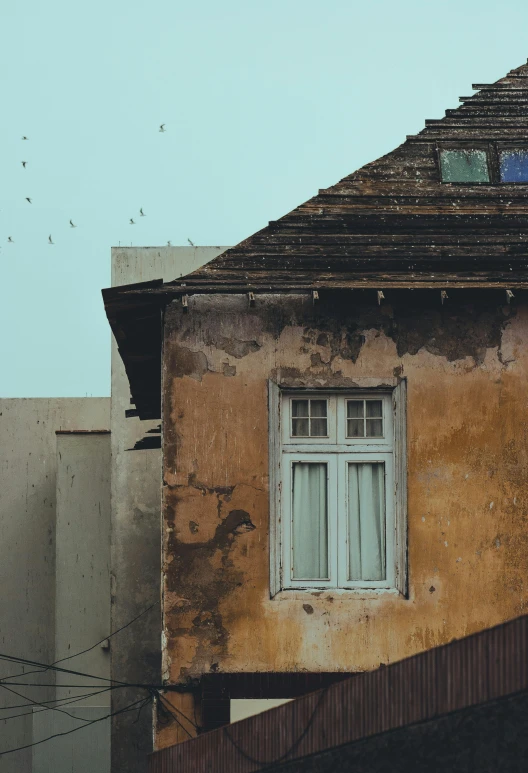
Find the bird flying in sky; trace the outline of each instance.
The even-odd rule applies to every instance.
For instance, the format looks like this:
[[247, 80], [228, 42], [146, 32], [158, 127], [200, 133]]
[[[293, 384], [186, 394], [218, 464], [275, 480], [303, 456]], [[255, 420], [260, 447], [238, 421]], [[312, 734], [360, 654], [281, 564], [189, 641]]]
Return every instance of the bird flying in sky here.
[[26, 136], [22, 136], [22, 140], [28, 140], [28, 137]]
[[32, 202], [31, 198], [27, 197], [26, 196], [26, 200], [29, 201], [27, 202], [31, 204]]
[[165, 127], [165, 124], [161, 124], [159, 128], [159, 132], [164, 132], [166, 131], [164, 127]]
[[193, 242], [188, 238], [187, 240], [190, 246], [193, 247], [195, 246]]
[[134, 222], [133, 218], [130, 218], [130, 224], [135, 224], [135, 220]]
[[48, 240], [49, 244], [54, 244], [53, 240], [52, 242], [52, 237], [53, 236], [49, 235]]
[[140, 211], [140, 216], [145, 216], [145, 215], [142, 208], [140, 208], [139, 213]]
[[7, 243], [14, 243], [14, 241], [11, 236], [9, 236], [7, 241], [9, 242]]
[[76, 228], [77, 226], [74, 224], [73, 223], [71, 219], [69, 221], [71, 229], [72, 228]]
[[27, 162], [25, 161], [23, 161], [21, 162], [23, 167], [26, 168]]

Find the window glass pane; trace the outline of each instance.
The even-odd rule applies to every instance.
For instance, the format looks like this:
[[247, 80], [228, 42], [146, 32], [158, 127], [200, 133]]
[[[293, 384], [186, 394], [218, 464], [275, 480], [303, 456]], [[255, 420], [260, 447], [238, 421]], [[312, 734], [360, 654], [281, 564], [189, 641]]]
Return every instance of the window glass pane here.
[[513, 149], [500, 152], [500, 176], [502, 182], [528, 182], [528, 149]]
[[347, 438], [361, 437], [365, 437], [364, 426], [364, 419], [347, 419]]
[[366, 437], [383, 437], [383, 428], [382, 419], [366, 419]]
[[327, 418], [318, 418], [316, 419], [311, 419], [311, 433], [310, 433], [312, 437], [327, 437]]
[[311, 417], [327, 417], [327, 400], [310, 400], [310, 413]]
[[309, 418], [292, 418], [292, 436], [303, 437], [309, 437]]
[[382, 400], [366, 400], [366, 417], [382, 417]]
[[489, 174], [487, 162], [487, 155], [485, 150], [469, 149], [465, 150], [443, 150], [440, 152], [442, 180], [445, 182], [490, 182]]
[[328, 579], [328, 518], [327, 495], [327, 463], [315, 463], [295, 462], [292, 466], [292, 527], [293, 579], [302, 579], [309, 580]]
[[308, 408], [309, 404], [309, 400], [301, 400], [295, 399], [291, 401], [292, 405], [292, 417], [308, 417], [309, 415]]
[[384, 463], [348, 463], [348, 580], [353, 581], [360, 580], [377, 581], [386, 579], [386, 545]]
[[347, 403], [347, 418], [356, 418], [363, 417], [364, 413], [363, 411], [364, 407], [364, 400], [348, 400]]

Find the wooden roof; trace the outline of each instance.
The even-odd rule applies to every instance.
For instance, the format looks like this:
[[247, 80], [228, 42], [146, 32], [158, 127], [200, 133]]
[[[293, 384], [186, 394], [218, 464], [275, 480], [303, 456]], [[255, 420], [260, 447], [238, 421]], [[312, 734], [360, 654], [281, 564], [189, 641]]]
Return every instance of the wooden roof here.
[[461, 107], [447, 111], [443, 119], [426, 121], [426, 128], [390, 153], [365, 166], [319, 194], [181, 280], [164, 285], [167, 290], [185, 286], [189, 292], [226, 292], [241, 288], [282, 289], [336, 287], [442, 287], [455, 285], [465, 287], [528, 287], [528, 184], [463, 184], [441, 183], [438, 162], [438, 147], [443, 143], [474, 144], [504, 142], [528, 145], [528, 65], [523, 65], [492, 85], [474, 83], [475, 96], [461, 97]]

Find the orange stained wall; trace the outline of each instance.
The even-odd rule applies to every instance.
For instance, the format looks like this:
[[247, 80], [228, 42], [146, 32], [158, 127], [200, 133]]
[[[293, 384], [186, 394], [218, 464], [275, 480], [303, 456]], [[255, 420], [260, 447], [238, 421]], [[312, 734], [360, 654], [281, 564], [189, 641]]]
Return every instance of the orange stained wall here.
[[[396, 292], [381, 307], [360, 293], [323, 295], [316, 308], [309, 297], [257, 297], [255, 308], [249, 308], [246, 297], [191, 297], [186, 315], [175, 301], [166, 311], [164, 349], [164, 677], [177, 684], [211, 671], [359, 671], [378, 667], [526, 612], [528, 473], [527, 435], [528, 419], [528, 306], [502, 306], [500, 293], [461, 294], [441, 307], [438, 293]], [[343, 592], [283, 591], [270, 599], [267, 383], [270, 378], [285, 386], [334, 387], [391, 383], [404, 376], [408, 382], [408, 557], [409, 597]]]

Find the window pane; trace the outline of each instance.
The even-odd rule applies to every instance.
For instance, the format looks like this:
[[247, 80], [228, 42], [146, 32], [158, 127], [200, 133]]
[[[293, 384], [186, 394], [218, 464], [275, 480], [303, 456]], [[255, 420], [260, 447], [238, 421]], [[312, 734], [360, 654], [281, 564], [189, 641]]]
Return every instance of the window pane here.
[[312, 437], [327, 437], [327, 418], [318, 418], [316, 419], [311, 419], [311, 433], [310, 433]]
[[347, 419], [347, 438], [360, 437], [365, 437], [364, 428], [364, 419]]
[[364, 400], [348, 400], [347, 403], [347, 418], [356, 418], [363, 417], [364, 413]]
[[385, 503], [384, 463], [348, 463], [348, 552], [349, 556], [348, 577], [350, 581], [360, 580], [377, 581], [386, 579]]
[[327, 400], [310, 400], [310, 413], [311, 417], [327, 417]]
[[490, 182], [489, 174], [487, 162], [487, 155], [485, 150], [470, 149], [466, 150], [442, 150], [440, 154], [442, 180], [445, 182]]
[[309, 418], [300, 418], [302, 419], [292, 418], [292, 436], [303, 437], [309, 437]]
[[292, 537], [293, 579], [304, 579], [309, 580], [328, 579], [328, 530], [327, 485], [327, 465], [323, 463], [311, 463], [297, 462], [292, 464]]
[[500, 152], [500, 174], [502, 182], [528, 182], [528, 150], [524, 149], [516, 149]]
[[382, 400], [367, 400], [366, 403], [366, 417], [382, 417]]
[[308, 417], [309, 415], [308, 409], [309, 401], [307, 400], [292, 400], [292, 416], [297, 417]]
[[366, 437], [383, 437], [383, 428], [382, 419], [366, 419]]

